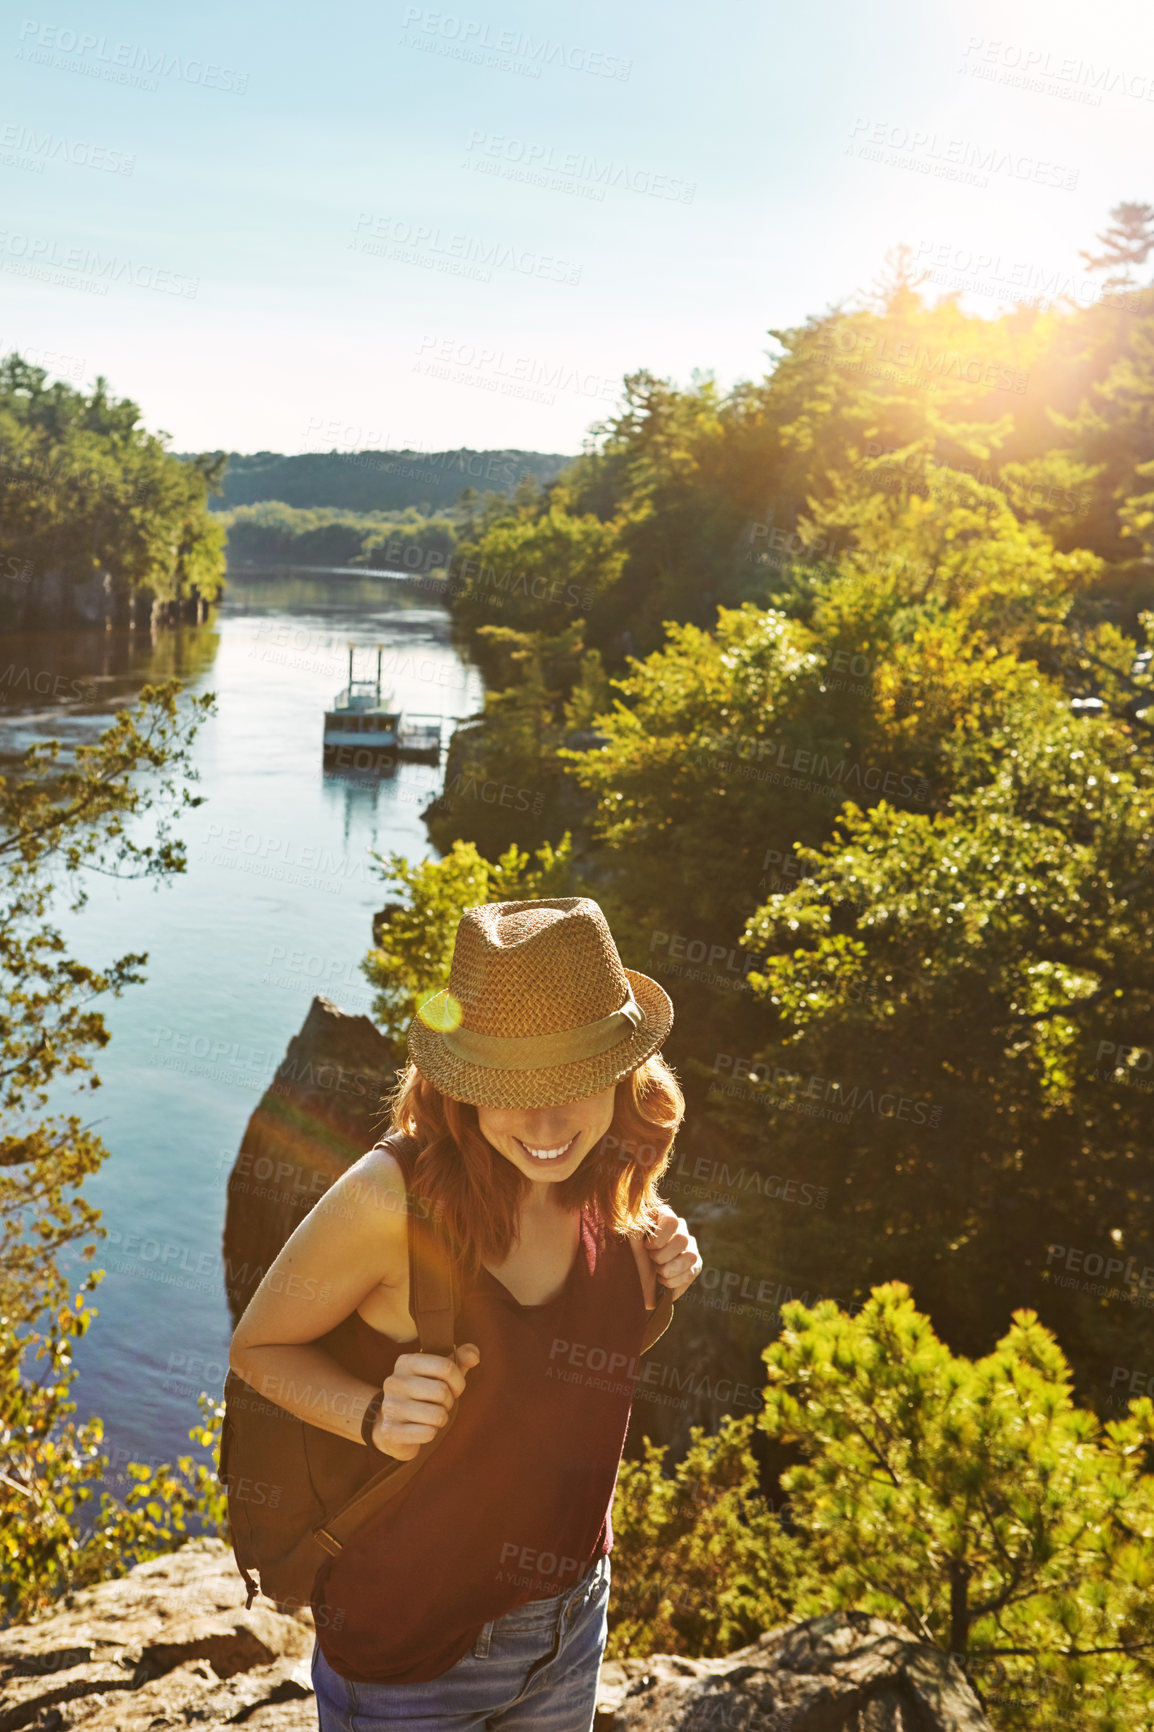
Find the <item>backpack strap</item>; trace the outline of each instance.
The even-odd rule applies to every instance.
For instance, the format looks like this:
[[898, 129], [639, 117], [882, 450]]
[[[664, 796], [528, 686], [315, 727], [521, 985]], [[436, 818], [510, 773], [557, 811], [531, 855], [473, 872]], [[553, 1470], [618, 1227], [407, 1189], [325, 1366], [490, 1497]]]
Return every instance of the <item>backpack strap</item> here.
[[648, 1319], [638, 1352], [643, 1354], [662, 1336], [672, 1320], [674, 1303], [674, 1299], [668, 1288], [663, 1288], [654, 1309], [648, 1313]]
[[[410, 1308], [417, 1328], [420, 1351], [450, 1357], [455, 1349], [454, 1328], [459, 1296], [455, 1267], [427, 1214], [421, 1214], [419, 1197], [408, 1211], [410, 1267]], [[354, 1532], [389, 1503], [417, 1473], [433, 1449], [443, 1440], [456, 1420], [459, 1403], [453, 1403], [447, 1423], [408, 1461], [393, 1460], [385, 1465], [313, 1534], [325, 1551], [335, 1557]], [[674, 1301], [668, 1289], [663, 1288], [655, 1308], [649, 1313], [639, 1352], [646, 1352], [667, 1329], [672, 1318]], [[393, 1135], [375, 1146], [391, 1148], [403, 1165], [408, 1196], [411, 1173], [407, 1149], [403, 1155]]]
[[[391, 1137], [375, 1146], [388, 1148], [401, 1159], [406, 1179], [407, 1199], [415, 1205], [407, 1208], [410, 1280], [410, 1308], [417, 1327], [419, 1351], [449, 1357], [455, 1351], [454, 1326], [459, 1296], [455, 1270], [436, 1231], [420, 1207], [422, 1200], [409, 1198], [410, 1166]], [[454, 1403], [447, 1422], [409, 1461], [390, 1460], [313, 1534], [325, 1551], [335, 1557], [358, 1528], [396, 1497], [450, 1430], [457, 1416], [458, 1404]]]

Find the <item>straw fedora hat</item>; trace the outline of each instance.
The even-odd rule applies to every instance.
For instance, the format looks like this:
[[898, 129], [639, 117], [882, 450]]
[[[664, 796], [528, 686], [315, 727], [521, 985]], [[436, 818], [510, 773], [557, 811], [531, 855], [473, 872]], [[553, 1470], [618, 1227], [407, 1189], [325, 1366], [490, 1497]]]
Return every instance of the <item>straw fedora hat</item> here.
[[494, 1108], [558, 1105], [599, 1093], [658, 1051], [673, 1025], [673, 1005], [661, 985], [645, 975], [623, 967], [602, 908], [588, 896], [489, 903], [465, 910], [458, 924], [448, 986], [422, 1003], [408, 1028], [408, 1054], [420, 1072], [444, 1094], [461, 1101]]

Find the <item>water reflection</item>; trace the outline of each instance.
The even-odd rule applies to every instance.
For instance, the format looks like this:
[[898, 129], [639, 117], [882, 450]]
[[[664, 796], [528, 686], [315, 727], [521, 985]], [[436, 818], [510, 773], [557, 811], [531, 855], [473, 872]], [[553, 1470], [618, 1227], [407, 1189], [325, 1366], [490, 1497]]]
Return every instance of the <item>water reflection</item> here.
[[[323, 768], [323, 714], [347, 673], [348, 643], [386, 646], [386, 674], [403, 709], [462, 717], [480, 708], [481, 679], [452, 646], [449, 616], [419, 591], [364, 577], [309, 582], [297, 575], [235, 582], [215, 618], [160, 634], [92, 630], [8, 635], [1, 658], [0, 752], [9, 757], [35, 739], [89, 740], [148, 683], [178, 674], [192, 693], [216, 692], [218, 713], [203, 724], [191, 751], [205, 805], [177, 816], [173, 831], [187, 846], [187, 870], [162, 886], [94, 878], [85, 912], [52, 911], [73, 955], [95, 967], [131, 951], [147, 953], [144, 984], [92, 1007], [104, 1015], [112, 1040], [95, 1058], [100, 1077], [98, 1128], [111, 1154], [87, 1190], [110, 1232], [96, 1259], [108, 1272], [95, 1297], [98, 1320], [76, 1350], [78, 1418], [101, 1412], [114, 1461], [172, 1459], [187, 1449], [196, 1388], [219, 1388], [230, 1331], [219, 1262], [226, 1179], [250, 1116], [319, 991], [353, 1014], [371, 1010], [371, 991], [359, 969], [372, 940], [372, 914], [397, 894], [384, 884], [370, 852], [436, 858], [420, 813], [442, 786], [442, 767], [404, 761], [382, 776]], [[49, 1103], [53, 1112], [77, 1111], [77, 1096], [62, 1086]], [[57, 679], [83, 683], [83, 697], [55, 685]]]

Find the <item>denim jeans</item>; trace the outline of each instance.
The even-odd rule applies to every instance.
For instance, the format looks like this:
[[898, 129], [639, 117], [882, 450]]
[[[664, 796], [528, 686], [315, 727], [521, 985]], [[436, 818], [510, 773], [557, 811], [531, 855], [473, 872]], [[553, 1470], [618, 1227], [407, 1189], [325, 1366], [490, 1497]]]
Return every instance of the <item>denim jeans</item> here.
[[320, 1732], [370, 1732], [386, 1726], [417, 1732], [477, 1732], [484, 1726], [496, 1732], [591, 1732], [601, 1663], [606, 1642], [610, 1575], [609, 1556], [604, 1554], [575, 1587], [551, 1598], [528, 1602], [485, 1625], [471, 1651], [433, 1681], [396, 1685], [353, 1683], [332, 1670], [315, 1644], [312, 1665]]

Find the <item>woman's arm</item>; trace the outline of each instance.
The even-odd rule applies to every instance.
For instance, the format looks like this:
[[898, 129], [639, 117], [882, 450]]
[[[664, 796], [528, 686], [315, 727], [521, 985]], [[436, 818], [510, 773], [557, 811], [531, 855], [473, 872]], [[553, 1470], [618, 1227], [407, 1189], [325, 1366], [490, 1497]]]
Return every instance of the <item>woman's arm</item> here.
[[[254, 1390], [298, 1417], [358, 1443], [364, 1410], [378, 1387], [343, 1370], [315, 1341], [349, 1316], [377, 1285], [408, 1288], [408, 1238], [405, 1177], [394, 1156], [375, 1149], [349, 1168], [327, 1191], [293, 1233], [265, 1275], [238, 1324], [230, 1348], [230, 1367]], [[409, 1459], [446, 1419], [454, 1398], [464, 1390], [464, 1374], [451, 1360], [428, 1354], [399, 1355], [396, 1375], [385, 1381], [388, 1401], [374, 1428], [374, 1441], [387, 1452]]]

